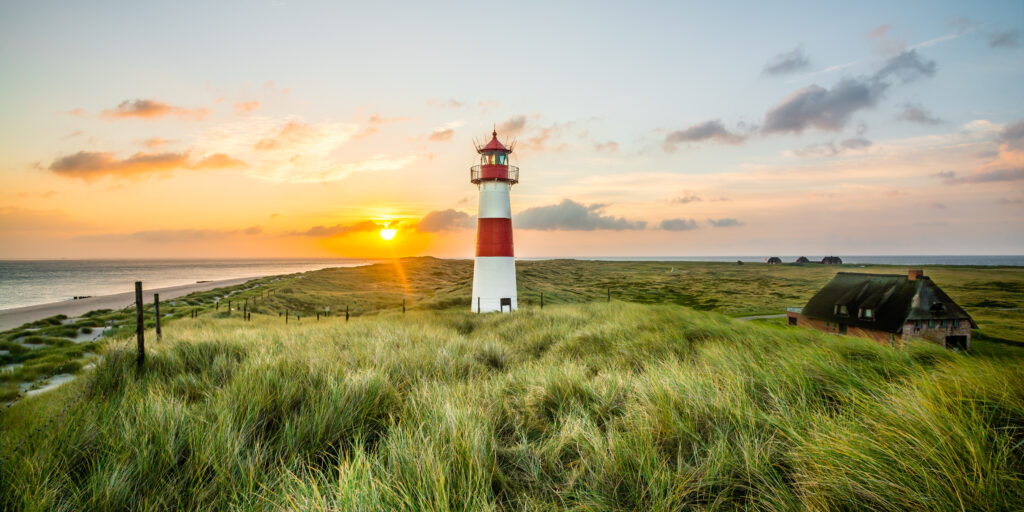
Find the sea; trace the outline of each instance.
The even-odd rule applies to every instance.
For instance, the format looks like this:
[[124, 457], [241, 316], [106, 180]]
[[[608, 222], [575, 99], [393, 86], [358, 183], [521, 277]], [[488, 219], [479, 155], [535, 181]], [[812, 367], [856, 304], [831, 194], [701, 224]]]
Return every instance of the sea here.
[[[134, 290], [134, 281], [143, 281], [147, 290], [209, 281], [296, 273], [331, 267], [346, 267], [370, 264], [371, 260], [346, 259], [174, 259], [170, 260], [0, 260], [0, 310], [70, 300], [77, 296], [100, 296]], [[840, 256], [846, 265], [873, 264], [907, 266], [950, 265], [979, 266], [1024, 266], [1024, 255], [992, 256]], [[607, 261], [661, 261], [764, 262], [764, 256], [658, 256], [654, 257], [577, 257], [573, 259]], [[780, 256], [784, 263], [794, 262], [799, 256]], [[821, 261], [821, 255], [805, 255], [812, 261]], [[519, 258], [526, 260], [547, 260], [553, 257]]]
[[77, 296], [99, 296], [133, 291], [135, 281], [142, 281], [147, 290], [208, 281], [297, 273], [331, 267], [347, 267], [373, 263], [369, 260], [347, 259], [212, 259], [124, 260], [105, 259], [101, 260], [0, 260], [0, 310], [70, 300]]

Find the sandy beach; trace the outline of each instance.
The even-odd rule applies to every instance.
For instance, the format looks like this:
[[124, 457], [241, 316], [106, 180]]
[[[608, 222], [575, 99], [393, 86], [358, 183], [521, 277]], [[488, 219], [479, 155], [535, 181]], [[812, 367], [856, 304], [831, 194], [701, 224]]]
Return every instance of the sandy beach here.
[[[99, 309], [122, 309], [134, 302], [134, 289], [123, 293], [92, 297], [84, 299], [72, 300], [0, 310], [0, 331], [8, 330], [30, 322], [60, 314], [74, 317]], [[198, 291], [205, 291], [217, 288], [241, 284], [259, 277], [246, 277], [224, 280], [219, 280], [154, 289], [144, 289], [143, 298], [146, 303], [153, 303], [153, 293], [159, 293], [163, 302]]]

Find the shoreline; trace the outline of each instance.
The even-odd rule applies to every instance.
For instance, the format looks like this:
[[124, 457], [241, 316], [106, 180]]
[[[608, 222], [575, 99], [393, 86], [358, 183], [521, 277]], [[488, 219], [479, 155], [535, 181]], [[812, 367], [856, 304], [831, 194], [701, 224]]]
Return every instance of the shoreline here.
[[[99, 309], [119, 310], [134, 302], [134, 290], [121, 293], [90, 297], [85, 299], [69, 300], [0, 310], [0, 331], [6, 331], [28, 323], [60, 314], [75, 317]], [[199, 291], [208, 291], [213, 289], [241, 284], [267, 276], [253, 276], [249, 277], [218, 280], [153, 289], [143, 290], [144, 303], [149, 304], [153, 302], [153, 293], [160, 293], [162, 301], [178, 298]]]

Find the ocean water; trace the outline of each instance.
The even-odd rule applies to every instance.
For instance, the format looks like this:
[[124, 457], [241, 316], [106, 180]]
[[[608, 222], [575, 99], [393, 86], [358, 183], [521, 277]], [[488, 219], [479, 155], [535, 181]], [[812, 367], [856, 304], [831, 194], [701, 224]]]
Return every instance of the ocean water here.
[[0, 309], [5, 309], [70, 300], [75, 296], [97, 296], [132, 291], [135, 281], [142, 281], [147, 290], [195, 283], [199, 281], [218, 280], [295, 273], [331, 267], [354, 266], [370, 263], [370, 261], [350, 259], [231, 259], [179, 260], [14, 260], [0, 261]]

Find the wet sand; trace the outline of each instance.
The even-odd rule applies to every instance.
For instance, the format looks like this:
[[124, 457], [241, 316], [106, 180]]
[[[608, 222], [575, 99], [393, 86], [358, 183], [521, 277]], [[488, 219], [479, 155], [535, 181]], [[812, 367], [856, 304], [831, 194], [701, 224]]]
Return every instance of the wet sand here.
[[[121, 293], [53, 303], [0, 310], [0, 331], [12, 329], [27, 323], [60, 314], [74, 317], [99, 309], [107, 309], [118, 310], [134, 304], [134, 290]], [[205, 282], [149, 290], [143, 289], [143, 298], [145, 303], [153, 303], [153, 293], [159, 293], [162, 302], [194, 292], [241, 284], [259, 277], [248, 277]]]

